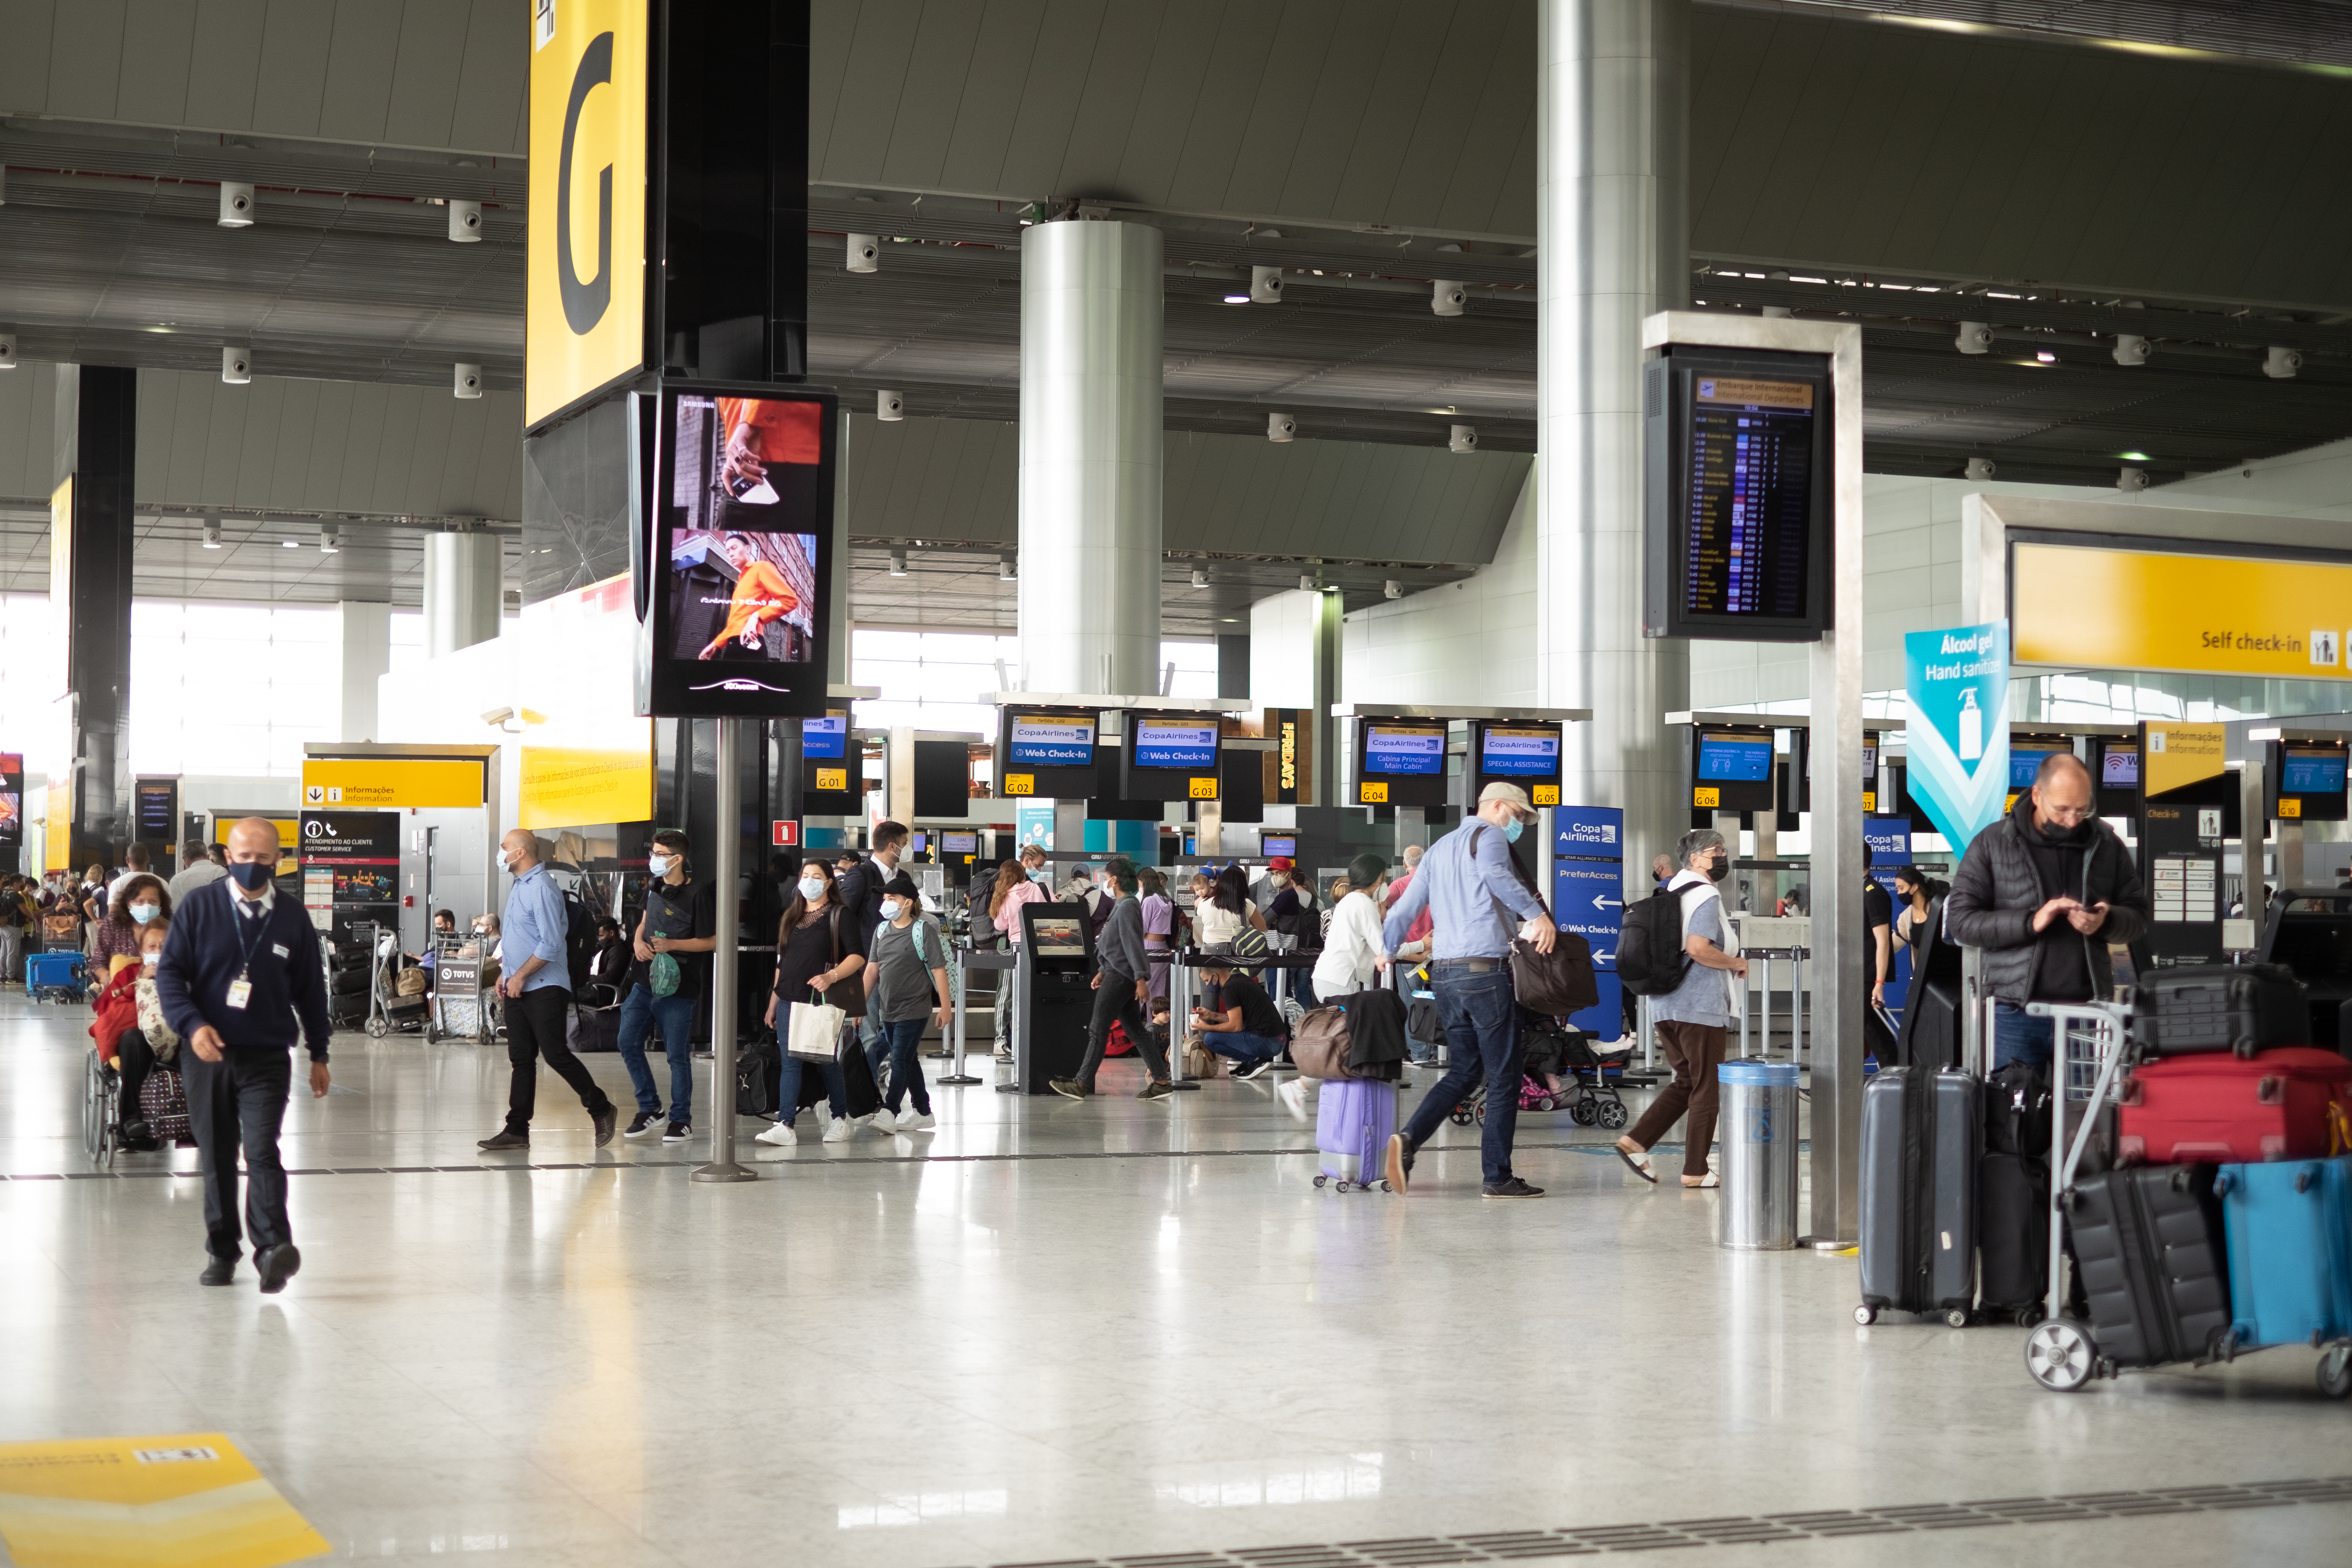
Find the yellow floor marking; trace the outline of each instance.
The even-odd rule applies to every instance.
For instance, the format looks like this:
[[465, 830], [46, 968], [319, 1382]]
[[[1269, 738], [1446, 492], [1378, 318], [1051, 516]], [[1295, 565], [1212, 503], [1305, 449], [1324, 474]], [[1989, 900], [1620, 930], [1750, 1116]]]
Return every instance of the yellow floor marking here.
[[331, 1547], [222, 1434], [183, 1434], [0, 1446], [0, 1534], [19, 1568], [268, 1568], [331, 1552]]

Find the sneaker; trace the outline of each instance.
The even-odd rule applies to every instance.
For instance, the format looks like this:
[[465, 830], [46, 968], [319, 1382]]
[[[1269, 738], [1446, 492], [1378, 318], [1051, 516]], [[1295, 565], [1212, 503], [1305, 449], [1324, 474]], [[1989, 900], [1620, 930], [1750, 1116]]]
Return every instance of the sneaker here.
[[1500, 1183], [1486, 1184], [1482, 1189], [1482, 1198], [1535, 1198], [1544, 1195], [1544, 1189], [1533, 1186], [1517, 1176], [1512, 1176]]
[[821, 1135], [830, 1132], [835, 1118], [827, 1102], [821, 1100], [813, 1108]]
[[528, 1136], [520, 1136], [509, 1131], [502, 1131], [490, 1138], [478, 1142], [478, 1147], [488, 1152], [518, 1151], [527, 1151], [530, 1145]]
[[1071, 1079], [1055, 1079], [1049, 1081], [1049, 1086], [1054, 1092], [1073, 1100], [1081, 1100], [1094, 1096], [1094, 1089]]
[[1241, 1067], [1231, 1075], [1237, 1080], [1247, 1081], [1262, 1077], [1272, 1069], [1275, 1064], [1272, 1058], [1263, 1058]]
[[936, 1116], [926, 1112], [919, 1112], [910, 1106], [900, 1113], [897, 1120], [897, 1125], [899, 1131], [906, 1132], [930, 1131], [936, 1127]]
[[878, 1138], [893, 1138], [896, 1134], [896, 1117], [886, 1109], [876, 1111], [869, 1118], [857, 1119], [856, 1124], [871, 1131]]
[[826, 1143], [845, 1142], [854, 1136], [857, 1122], [851, 1119], [844, 1117], [832, 1119], [824, 1128], [820, 1142]]
[[1139, 1094], [1138, 1099], [1143, 1101], [1159, 1101], [1172, 1099], [1176, 1092], [1171, 1083], [1165, 1081], [1156, 1081], [1150, 1084]]
[[791, 1145], [797, 1143], [797, 1131], [792, 1123], [779, 1121], [755, 1136], [755, 1141], [773, 1145]]
[[680, 1142], [689, 1140], [694, 1132], [690, 1121], [672, 1121], [667, 1123], [662, 1141], [667, 1143]]
[[1277, 1098], [1294, 1118], [1303, 1122], [1309, 1119], [1306, 1102], [1306, 1080], [1300, 1078], [1281, 1086], [1276, 1090]]
[[1402, 1133], [1393, 1133], [1388, 1142], [1384, 1153], [1383, 1174], [1391, 1189], [1397, 1194], [1403, 1194], [1409, 1190], [1409, 1177], [1413, 1163], [1413, 1153]]
[[625, 1139], [636, 1140], [650, 1136], [661, 1129], [663, 1120], [661, 1111], [657, 1109], [652, 1111], [640, 1111], [635, 1114], [622, 1135]]

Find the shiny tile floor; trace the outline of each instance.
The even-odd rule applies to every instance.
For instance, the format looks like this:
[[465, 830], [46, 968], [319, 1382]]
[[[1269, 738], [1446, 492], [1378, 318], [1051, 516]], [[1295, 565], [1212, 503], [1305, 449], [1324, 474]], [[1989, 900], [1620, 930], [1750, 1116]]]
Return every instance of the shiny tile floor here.
[[[1552, 1192], [1540, 1203], [1481, 1203], [1473, 1131], [1448, 1129], [1409, 1197], [1317, 1191], [1310, 1138], [1260, 1084], [1217, 1083], [1172, 1103], [1024, 1101], [982, 1089], [940, 1089], [940, 1130], [916, 1138], [763, 1149], [756, 1184], [693, 1186], [682, 1167], [607, 1168], [697, 1151], [616, 1143], [599, 1159], [581, 1112], [549, 1074], [530, 1161], [590, 1168], [303, 1176], [292, 1187], [304, 1271], [281, 1297], [199, 1289], [200, 1203], [193, 1182], [142, 1179], [1, 1182], [0, 1441], [208, 1430], [226, 1431], [344, 1556], [399, 1560], [479, 1551], [515, 1563], [960, 1565], [1263, 1548], [2338, 1475], [2352, 1472], [2352, 1413], [2315, 1394], [2309, 1352], [2272, 1350], [2225, 1369], [2142, 1375], [2060, 1398], [2027, 1380], [2015, 1329], [1853, 1324], [1853, 1258], [1717, 1250], [1712, 1194], [1643, 1187], [1563, 1116], [1524, 1118], [1520, 1171]], [[507, 1072], [502, 1052], [339, 1039], [339, 1093], [289, 1113], [289, 1166], [511, 1165], [472, 1146], [498, 1124]], [[2344, 1563], [2352, 1503], [1803, 1542], [1776, 1562]], [[78, 1172], [84, 1015], [0, 994], [0, 1173]], [[1655, 1551], [1655, 1563], [1715, 1563], [1739, 1547]], [[190, 1162], [185, 1153], [123, 1156], [124, 1173]], [[588, 1058], [617, 1096], [625, 1076], [610, 1056]]]

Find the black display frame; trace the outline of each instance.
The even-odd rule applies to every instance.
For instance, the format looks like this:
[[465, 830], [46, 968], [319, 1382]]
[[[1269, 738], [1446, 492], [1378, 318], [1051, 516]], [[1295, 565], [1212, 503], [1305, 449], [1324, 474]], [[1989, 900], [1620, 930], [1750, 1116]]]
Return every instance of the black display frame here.
[[[1004, 704], [1000, 707], [994, 745], [992, 787], [998, 799], [1093, 799], [1100, 795], [1097, 766], [1104, 750], [1101, 710], [1088, 707], [1039, 703]], [[1016, 716], [1024, 714], [1087, 720], [1092, 724], [1092, 753], [1087, 763], [1056, 766], [1017, 766], [1011, 762], [1013, 723]], [[1026, 787], [1013, 788], [1014, 781], [1026, 779]]]
[[[1555, 807], [1560, 805], [1566, 742], [1565, 726], [1557, 721], [1513, 719], [1481, 719], [1470, 721], [1469, 747], [1464, 771], [1472, 776], [1470, 797], [1473, 803], [1489, 783], [1513, 783], [1527, 790], [1532, 805]], [[1485, 768], [1485, 743], [1489, 731], [1497, 730], [1541, 730], [1549, 732], [1558, 745], [1553, 770], [1547, 773], [1491, 773]]]
[[[2285, 823], [2347, 820], [2347, 801], [2352, 801], [2352, 776], [2347, 776], [2347, 787], [2329, 794], [2288, 795], [2284, 788], [2284, 764], [2289, 749], [2333, 752], [2352, 764], [2352, 751], [2344, 741], [2313, 738], [2265, 742], [2264, 777], [2265, 816], [2272, 821]], [[2282, 816], [2282, 804], [2288, 799], [2297, 802], [2295, 814]]]
[[[1357, 717], [1352, 725], [1353, 780], [1350, 792], [1353, 805], [1381, 805], [1425, 808], [1448, 805], [1447, 771], [1444, 758], [1450, 752], [1450, 723], [1444, 720], [1402, 719]], [[1368, 767], [1369, 741], [1373, 726], [1434, 731], [1440, 742], [1440, 765], [1434, 774], [1401, 773], [1372, 770]], [[1367, 786], [1377, 786], [1378, 795], [1368, 798]]]
[[2090, 738], [2092, 752], [2089, 766], [2094, 785], [2095, 812], [2102, 817], [2136, 818], [2139, 801], [2138, 765], [2144, 765], [2144, 757], [2135, 768], [2135, 782], [2129, 786], [2114, 786], [2105, 783], [2106, 757], [2113, 752], [2128, 752], [2137, 759], [2139, 749], [2137, 740], [2095, 736]]
[[[1831, 355], [1794, 352], [1670, 345], [1643, 365], [1643, 549], [1644, 637], [1776, 642], [1814, 642], [1835, 626], [1831, 594], [1834, 552], [1834, 498], [1833, 435], [1836, 419]], [[1701, 375], [1801, 381], [1813, 388], [1814, 410], [1809, 463], [1815, 479], [1805, 499], [1805, 611], [1794, 616], [1706, 613], [1687, 609], [1688, 557], [1686, 527], [1692, 485], [1691, 452], [1696, 382]]]
[[[638, 422], [640, 440], [651, 448], [641, 456], [630, 552], [640, 619], [638, 712], [653, 717], [782, 719], [823, 716], [829, 704], [827, 649], [835, 622], [845, 607], [833, 602], [834, 562], [841, 545], [834, 497], [839, 454], [839, 402], [835, 391], [793, 384], [666, 378], [647, 395], [651, 419]], [[814, 602], [808, 639], [815, 657], [797, 663], [684, 659], [668, 652], [678, 633], [672, 606], [673, 559], [667, 545], [675, 466], [678, 458], [672, 436], [683, 399], [723, 396], [815, 405], [819, 411], [819, 458], [809, 491], [807, 528], [772, 531], [813, 533], [817, 546], [811, 571]]]
[[[1118, 763], [1118, 799], [1136, 802], [1173, 802], [1222, 799], [1222, 763], [1224, 753], [1222, 714], [1214, 711], [1177, 709], [1125, 710]], [[1208, 728], [1214, 737], [1214, 755], [1205, 768], [1181, 768], [1144, 764], [1137, 761], [1139, 721], [1178, 721]]]
[[[1714, 812], [1776, 810], [1780, 794], [1774, 728], [1709, 723], [1683, 726], [1684, 768], [1689, 805], [1694, 811]], [[1774, 757], [1764, 781], [1700, 780], [1698, 769], [1703, 741], [1712, 736], [1743, 743], [1761, 743]], [[1700, 790], [1717, 791], [1717, 799], [1711, 804], [1701, 800]]]

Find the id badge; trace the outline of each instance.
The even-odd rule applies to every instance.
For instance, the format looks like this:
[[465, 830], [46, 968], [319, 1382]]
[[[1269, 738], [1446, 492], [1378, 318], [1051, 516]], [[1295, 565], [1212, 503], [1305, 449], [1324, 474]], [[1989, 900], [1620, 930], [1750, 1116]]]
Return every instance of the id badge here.
[[252, 990], [251, 983], [248, 978], [240, 977], [231, 983], [226, 991], [226, 1005], [229, 1008], [242, 1010], [247, 1006]]

